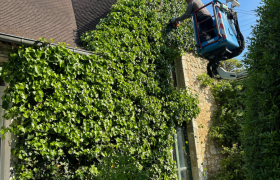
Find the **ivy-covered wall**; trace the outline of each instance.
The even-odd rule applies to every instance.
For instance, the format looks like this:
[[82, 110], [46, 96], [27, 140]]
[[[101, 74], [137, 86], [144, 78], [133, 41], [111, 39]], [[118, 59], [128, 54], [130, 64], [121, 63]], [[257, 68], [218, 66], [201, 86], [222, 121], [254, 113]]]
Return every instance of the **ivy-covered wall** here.
[[21, 47], [9, 56], [9, 61], [3, 64], [2, 77], [9, 85], [3, 97], [3, 106], [7, 111], [4, 117], [13, 120], [12, 127], [0, 130], [2, 133], [13, 132], [19, 139], [16, 147], [12, 152], [18, 159], [15, 169], [16, 179], [158, 179], [176, 179], [175, 165], [171, 158], [170, 150], [174, 141], [175, 126], [198, 116], [199, 110], [197, 97], [192, 94], [189, 89], [181, 90], [174, 90], [170, 76], [170, 63], [185, 50], [191, 50], [194, 46], [190, 21], [185, 22], [177, 29], [168, 29], [167, 24], [171, 16], [177, 16], [185, 10], [185, 1], [125, 0], [120, 0], [112, 8], [108, 18], [102, 20], [95, 31], [85, 33], [82, 38], [86, 49], [93, 51], [99, 55], [85, 56], [74, 54], [66, 49], [64, 44], [54, 47]]

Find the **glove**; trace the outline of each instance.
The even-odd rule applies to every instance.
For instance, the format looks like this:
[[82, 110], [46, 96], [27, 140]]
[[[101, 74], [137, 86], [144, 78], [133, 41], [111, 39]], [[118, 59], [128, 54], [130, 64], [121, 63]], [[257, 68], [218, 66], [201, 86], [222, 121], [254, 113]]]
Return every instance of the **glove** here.
[[174, 23], [176, 19], [174, 16], [171, 21], [173, 22], [171, 23]]

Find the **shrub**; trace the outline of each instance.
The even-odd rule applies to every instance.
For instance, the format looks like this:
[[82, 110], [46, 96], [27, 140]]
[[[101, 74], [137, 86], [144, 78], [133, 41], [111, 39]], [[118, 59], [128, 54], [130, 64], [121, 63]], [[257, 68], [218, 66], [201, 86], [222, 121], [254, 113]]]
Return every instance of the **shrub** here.
[[280, 119], [279, 107], [280, 101], [280, 68], [279, 64], [280, 54], [280, 43], [279, 39], [280, 35], [279, 28], [280, 30], [280, 10], [280, 0], [263, 0], [263, 6], [258, 7], [256, 11], [260, 17], [257, 24], [253, 29], [252, 36], [246, 57], [245, 63], [248, 67], [249, 78], [246, 83], [246, 107], [244, 133], [243, 139], [244, 155], [244, 159], [247, 171], [246, 175], [247, 179], [258, 180], [268, 179], [271, 180], [280, 178], [280, 135], [279, 131], [280, 123], [279, 119]]
[[211, 87], [212, 92], [215, 98], [218, 108], [213, 117], [214, 120], [215, 118], [215, 122], [210, 129], [210, 137], [214, 138], [224, 146], [227, 147], [232, 147], [232, 145], [237, 143], [241, 144], [241, 136], [240, 134], [242, 130], [242, 124], [244, 120], [243, 118], [245, 106], [244, 108], [244, 102], [243, 81], [237, 81], [221, 80]]
[[[244, 120], [244, 103], [245, 99], [244, 88], [244, 81], [220, 80], [218, 81], [211, 78], [205, 74], [198, 77], [202, 85], [209, 85], [210, 87], [218, 107], [213, 116], [214, 122], [210, 129], [209, 136], [215, 140], [224, 147], [222, 153], [226, 155], [226, 158], [221, 161], [221, 168], [219, 172], [212, 178], [215, 180], [239, 180], [244, 179], [245, 170], [243, 167], [244, 163], [243, 156], [243, 150], [241, 145], [242, 127]], [[226, 60], [225, 63], [229, 63]]]
[[237, 143], [236, 145], [235, 143], [232, 148], [224, 147], [222, 153], [227, 155], [227, 157], [221, 161], [221, 169], [219, 173], [218, 172], [214, 178], [214, 180], [240, 180], [245, 179], [245, 171], [243, 165], [244, 165], [243, 154], [242, 148], [238, 147]]

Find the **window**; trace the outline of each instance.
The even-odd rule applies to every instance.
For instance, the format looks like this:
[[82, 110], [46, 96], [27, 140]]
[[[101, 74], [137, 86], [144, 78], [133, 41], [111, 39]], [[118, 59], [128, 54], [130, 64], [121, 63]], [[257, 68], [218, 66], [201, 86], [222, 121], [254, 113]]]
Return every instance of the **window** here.
[[175, 160], [177, 165], [177, 175], [179, 180], [192, 180], [191, 164], [190, 160], [190, 156], [189, 149], [187, 141], [187, 136], [186, 123], [184, 123], [185, 125], [181, 127], [179, 125], [176, 129], [176, 134], [174, 134], [175, 143], [173, 146], [173, 153], [172, 151], [173, 160]]
[[[5, 139], [3, 139], [1, 133], [0, 135], [0, 179], [3, 180], [8, 180], [12, 179], [11, 174], [12, 173], [10, 173], [12, 169], [11, 168], [12, 164], [11, 163], [11, 146], [12, 142], [10, 133], [5, 136]], [[10, 121], [5, 120], [2, 116], [4, 115], [4, 111], [2, 107], [2, 99], [0, 99], [0, 128], [3, 126], [8, 127], [11, 121], [9, 120]], [[3, 82], [2, 84], [0, 79], [0, 98], [1, 97], [2, 97], [6, 88], [5, 84]]]

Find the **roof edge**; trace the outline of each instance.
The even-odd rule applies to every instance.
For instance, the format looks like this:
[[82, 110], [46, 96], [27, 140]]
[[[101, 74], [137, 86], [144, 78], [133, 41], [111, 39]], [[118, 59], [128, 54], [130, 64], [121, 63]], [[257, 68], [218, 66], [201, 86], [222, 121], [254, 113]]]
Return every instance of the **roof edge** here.
[[[17, 44], [21, 45], [32, 46], [39, 47], [44, 45], [45, 44], [41, 41], [39, 41], [31, 39], [21, 37], [8, 34], [2, 33], [0, 33], [0, 41], [3, 41]], [[82, 55], [91, 55], [96, 54], [89, 51], [83, 50], [82, 50], [75, 48], [66, 46], [66, 48], [75, 53]], [[49, 42], [49, 46], [58, 46], [58, 44], [50, 43]]]

